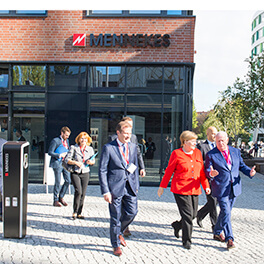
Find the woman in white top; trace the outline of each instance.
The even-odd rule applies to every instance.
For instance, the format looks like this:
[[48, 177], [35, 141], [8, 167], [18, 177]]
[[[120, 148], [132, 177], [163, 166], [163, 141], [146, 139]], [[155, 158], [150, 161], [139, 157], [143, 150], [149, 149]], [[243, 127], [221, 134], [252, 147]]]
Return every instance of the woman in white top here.
[[93, 165], [95, 163], [95, 159], [90, 159], [94, 154], [94, 150], [90, 145], [92, 141], [91, 137], [85, 132], [81, 132], [75, 139], [76, 144], [71, 146], [70, 149], [65, 158], [66, 163], [71, 164], [69, 165], [74, 165], [74, 172], [71, 173], [71, 180], [75, 190], [74, 194], [73, 213], [72, 217], [74, 221], [77, 218], [84, 219], [82, 212], [86, 191], [88, 185], [90, 168], [89, 165]]

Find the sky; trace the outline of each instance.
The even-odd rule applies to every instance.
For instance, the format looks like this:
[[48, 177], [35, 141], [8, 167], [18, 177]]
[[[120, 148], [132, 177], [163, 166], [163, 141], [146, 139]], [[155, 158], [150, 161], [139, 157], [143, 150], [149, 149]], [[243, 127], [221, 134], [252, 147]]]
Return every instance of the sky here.
[[195, 36], [195, 49], [196, 53], [194, 56], [195, 67], [194, 76], [194, 103], [197, 111], [208, 111], [216, 104], [220, 94], [219, 92], [225, 90], [228, 86], [232, 86], [237, 78], [245, 80], [245, 76], [248, 71], [248, 63], [244, 60], [250, 57], [251, 51], [251, 25], [253, 16], [257, 10], [239, 10], [235, 11], [227, 10], [194, 10], [193, 12], [196, 17]]

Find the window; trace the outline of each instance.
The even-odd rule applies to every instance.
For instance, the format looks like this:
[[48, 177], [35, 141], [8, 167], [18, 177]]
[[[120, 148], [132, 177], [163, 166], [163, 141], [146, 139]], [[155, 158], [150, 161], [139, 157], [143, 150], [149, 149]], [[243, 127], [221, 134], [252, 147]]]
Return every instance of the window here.
[[47, 16], [47, 11], [45, 10], [0, 10], [0, 16]]
[[184, 84], [184, 69], [181, 67], [165, 67], [164, 72], [164, 90], [165, 92], [172, 91], [183, 92]]
[[13, 86], [20, 86], [20, 90], [22, 88], [33, 88], [34, 90], [43, 88], [45, 87], [46, 73], [46, 68], [45, 66], [31, 65], [15, 65], [13, 68]]
[[86, 66], [81, 66], [61, 65], [57, 65], [55, 66], [50, 66], [49, 71], [49, 90], [56, 91], [86, 91]]
[[125, 67], [113, 66], [93, 66], [95, 67], [90, 67], [90, 85], [92, 88], [101, 87], [115, 87], [124, 88], [125, 86]]
[[161, 14], [161, 10], [129, 10], [129, 14], [145, 15], [156, 14]]
[[122, 10], [90, 10], [87, 15], [120, 15], [122, 14]]
[[0, 65], [0, 88], [8, 88], [8, 66], [6, 65]]
[[158, 91], [158, 92], [162, 91], [162, 68], [160, 67], [127, 67], [127, 89], [131, 91], [139, 91], [146, 90], [146, 88], [149, 92]]
[[87, 17], [98, 16], [112, 17], [115, 16], [136, 17], [147, 16], [155, 17], [164, 16], [192, 16], [194, 11], [190, 10], [87, 10], [86, 15]]
[[167, 15], [183, 15], [184, 14], [183, 10], [167, 10]]

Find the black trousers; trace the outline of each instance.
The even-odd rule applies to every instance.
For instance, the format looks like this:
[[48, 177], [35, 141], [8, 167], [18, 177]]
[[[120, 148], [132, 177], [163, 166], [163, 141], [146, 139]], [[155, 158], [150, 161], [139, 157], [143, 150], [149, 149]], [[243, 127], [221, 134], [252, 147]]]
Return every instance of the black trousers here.
[[173, 193], [181, 216], [182, 232], [182, 241], [184, 245], [188, 242], [192, 243], [191, 242], [191, 239], [193, 227], [193, 220], [196, 216], [198, 207], [198, 195], [183, 195]]
[[75, 189], [74, 195], [73, 212], [78, 214], [79, 216], [82, 212], [83, 206], [87, 188], [89, 180], [89, 172], [85, 173], [79, 173], [81, 174], [75, 173], [71, 173], [71, 178], [72, 184], [74, 187], [74, 191]]
[[210, 194], [208, 195], [206, 195], [207, 201], [207, 202], [197, 213], [197, 218], [198, 216], [201, 220], [205, 218], [205, 216], [209, 213], [212, 226], [213, 228], [216, 224], [217, 220], [217, 199]]

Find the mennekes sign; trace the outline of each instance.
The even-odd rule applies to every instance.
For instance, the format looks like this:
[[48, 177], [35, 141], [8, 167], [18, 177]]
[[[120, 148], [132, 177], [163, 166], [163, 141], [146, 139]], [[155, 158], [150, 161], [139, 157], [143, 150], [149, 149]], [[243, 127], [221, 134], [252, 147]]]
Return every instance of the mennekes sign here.
[[[91, 34], [89, 36], [89, 46], [94, 47], [92, 46], [98, 47], [96, 46], [105, 47], [115, 47], [117, 46], [122, 47], [126, 47], [130, 46], [135, 47], [148, 47], [148, 46], [157, 48], [162, 47], [166, 47], [170, 46], [170, 34], [131, 34], [133, 35], [123, 34], [118, 35], [116, 34], [101, 34], [97, 35]], [[73, 34], [73, 46], [80, 47], [86, 47], [86, 34]]]

